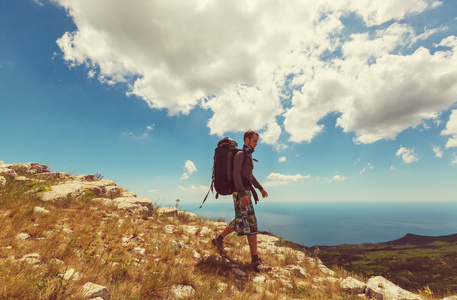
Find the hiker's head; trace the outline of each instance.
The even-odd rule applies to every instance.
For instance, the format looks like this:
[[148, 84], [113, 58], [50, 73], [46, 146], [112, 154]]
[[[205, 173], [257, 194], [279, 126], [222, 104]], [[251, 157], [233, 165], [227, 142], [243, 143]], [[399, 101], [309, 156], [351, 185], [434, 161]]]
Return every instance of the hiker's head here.
[[250, 146], [253, 150], [256, 147], [259, 139], [259, 135], [256, 131], [250, 130], [249, 130], [245, 132], [244, 137], [244, 143], [248, 146]]

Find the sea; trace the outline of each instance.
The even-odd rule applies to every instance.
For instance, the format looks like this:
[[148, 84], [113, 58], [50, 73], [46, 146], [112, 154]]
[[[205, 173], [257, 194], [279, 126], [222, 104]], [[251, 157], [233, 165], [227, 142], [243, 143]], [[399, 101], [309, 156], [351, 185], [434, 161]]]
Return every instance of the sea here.
[[[255, 207], [259, 230], [271, 232], [278, 237], [309, 247], [317, 245], [335, 245], [385, 242], [400, 238], [409, 233], [420, 235], [433, 236], [449, 235], [457, 233], [457, 202], [393, 202], [389, 201], [381, 202], [286, 202], [276, 203], [260, 201]], [[199, 216], [212, 219], [230, 221], [235, 216], [232, 201], [210, 199], [200, 208], [200, 204], [191, 203], [187, 204], [183, 201], [179, 204], [182, 210], [195, 213]]]

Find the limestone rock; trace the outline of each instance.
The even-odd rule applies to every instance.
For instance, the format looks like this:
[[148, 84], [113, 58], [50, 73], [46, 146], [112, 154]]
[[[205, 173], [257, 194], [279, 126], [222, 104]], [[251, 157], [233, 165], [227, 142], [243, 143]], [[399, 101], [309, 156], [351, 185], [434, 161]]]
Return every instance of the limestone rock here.
[[265, 276], [257, 275], [259, 276], [257, 276], [253, 278], [253, 282], [257, 284], [265, 283], [266, 281], [266, 280]]
[[284, 268], [289, 271], [294, 274], [294, 275], [303, 277], [307, 277], [308, 275], [305, 269], [299, 266], [293, 265], [289, 265]]
[[120, 197], [122, 192], [122, 189], [120, 187], [116, 186], [109, 185], [111, 186], [106, 186], [105, 189], [106, 189], [105, 194], [108, 197], [113, 198]]
[[0, 188], [1, 188], [6, 185], [6, 181], [7, 182], [5, 177], [1, 176], [0, 177]]
[[195, 293], [195, 291], [191, 286], [181, 285], [173, 285], [171, 289], [171, 292], [174, 298], [175, 299], [179, 299], [192, 297]]
[[137, 194], [133, 192], [129, 191], [124, 191], [123, 193], [122, 191], [122, 196], [125, 197], [137, 197]]
[[140, 247], [136, 247], [135, 249], [134, 247], [134, 251], [139, 254], [143, 256], [146, 254], [146, 250], [145, 249]]
[[173, 206], [174, 207], [161, 207], [157, 209], [159, 216], [165, 215], [166, 216], [170, 216], [177, 217], [178, 213], [178, 209], [177, 208]]
[[39, 260], [40, 256], [38, 253], [33, 253], [25, 255], [20, 259], [17, 261], [22, 261], [27, 263], [31, 265], [37, 265], [41, 264], [41, 261]]
[[16, 235], [16, 239], [22, 240], [26, 241], [24, 240], [28, 240], [30, 239], [30, 235], [26, 233], [20, 233]]
[[81, 184], [75, 183], [63, 183], [65, 184], [61, 184], [52, 186], [51, 187], [52, 190], [43, 192], [41, 194], [41, 199], [44, 201], [54, 201], [64, 199], [68, 197], [70, 197], [74, 198], [79, 196], [83, 194], [84, 190], [84, 189]]
[[198, 227], [194, 226], [187, 225], [184, 225], [180, 226], [183, 230], [192, 235], [195, 235], [197, 233], [198, 229]]
[[17, 261], [20, 261], [25, 262], [31, 265], [37, 265], [41, 264], [41, 261], [35, 258], [22, 258]]
[[149, 216], [150, 214], [151, 216], [154, 209], [152, 201], [150, 198], [125, 197], [119, 197], [112, 200], [112, 203], [118, 207], [118, 209], [123, 209], [131, 211], [144, 211], [148, 212]]
[[353, 294], [364, 294], [367, 287], [365, 283], [355, 279], [351, 277], [347, 277], [346, 279], [342, 280], [341, 284], [340, 282], [340, 287], [344, 290], [349, 292]]
[[422, 299], [418, 296], [397, 286], [391, 282], [384, 278], [380, 276], [375, 276], [377, 277], [370, 278], [367, 283], [367, 287], [373, 291], [382, 294], [384, 297], [384, 299], [400, 300], [411, 300]]
[[232, 272], [236, 275], [238, 276], [245, 277], [247, 274], [243, 271], [238, 268], [239, 267], [234, 267], [233, 269], [232, 267]]
[[200, 236], [205, 236], [214, 234], [213, 233], [213, 231], [209, 228], [205, 226], [204, 225], [201, 229], [200, 234]]
[[49, 214], [50, 212], [50, 211], [42, 207], [35, 206], [34, 208], [34, 212], [36, 213]]
[[441, 299], [444, 300], [457, 300], [457, 295], [453, 296], [451, 296]]
[[16, 165], [13, 167], [19, 172], [25, 173], [31, 175], [37, 174], [40, 173], [49, 172], [49, 170], [48, 166], [36, 163], [26, 163], [22, 164]]
[[65, 280], [72, 280], [76, 281], [80, 279], [81, 277], [79, 273], [75, 269], [71, 268], [64, 273], [59, 275]]
[[36, 174], [36, 177], [43, 180], [50, 180], [61, 179], [65, 179], [70, 177], [69, 175], [63, 172], [42, 172], [44, 173], [40, 173]]
[[16, 177], [18, 176], [14, 169], [11, 169], [11, 165], [7, 165], [3, 164], [5, 165], [0, 165], [0, 174], [8, 175], [14, 178], [18, 178]]
[[193, 256], [194, 258], [199, 260], [200, 258], [201, 260], [201, 254], [199, 253], [195, 250], [193, 250]]
[[91, 282], [87, 282], [83, 287], [82, 297], [85, 299], [90, 299], [98, 297], [100, 297], [103, 299], [108, 299], [110, 295], [108, 289], [105, 287]]
[[279, 244], [279, 240], [278, 238], [274, 236], [264, 235], [257, 235], [258, 243], [258, 248], [261, 249], [268, 251], [273, 253], [277, 251], [278, 249], [277, 245]]
[[189, 212], [181, 211], [177, 213], [180, 215], [182, 215], [187, 217], [191, 219], [196, 219], [199, 217], [194, 213]]
[[164, 228], [165, 232], [171, 234], [173, 234], [175, 231], [175, 225], [165, 225]]

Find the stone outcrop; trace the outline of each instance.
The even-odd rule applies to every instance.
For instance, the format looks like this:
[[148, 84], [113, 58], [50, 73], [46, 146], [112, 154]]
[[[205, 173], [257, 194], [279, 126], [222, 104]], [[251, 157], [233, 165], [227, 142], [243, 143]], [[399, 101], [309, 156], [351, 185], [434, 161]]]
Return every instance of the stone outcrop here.
[[[372, 292], [368, 295], [376, 299], [382, 299], [403, 300], [416, 300], [421, 299], [420, 296], [416, 295], [397, 286], [383, 277], [379, 276], [375, 276], [377, 277], [370, 278], [367, 283], [367, 288]], [[378, 296], [382, 294], [382, 297]]]
[[83, 287], [82, 298], [85, 299], [91, 299], [99, 297], [103, 299], [109, 299], [110, 294], [107, 288], [103, 286], [91, 282], [87, 282]]
[[[2, 160], [0, 162], [0, 180], [0, 188], [6, 184], [6, 180], [5, 176], [9, 176], [18, 181], [34, 181], [38, 183], [55, 182], [55, 184], [49, 186], [47, 185], [41, 188], [37, 188], [31, 191], [39, 194], [40, 198], [44, 201], [58, 201], [70, 198], [78, 198], [84, 195], [94, 195], [98, 197], [94, 201], [100, 201], [107, 205], [113, 205], [120, 209], [139, 212], [144, 212], [151, 216], [154, 209], [152, 200], [148, 198], [138, 198], [136, 194], [130, 191], [118, 187], [112, 180], [99, 178], [101, 176], [89, 175], [79, 175], [71, 176], [62, 172], [51, 172], [47, 166], [36, 163], [14, 164], [5, 164]], [[35, 208], [36, 212], [47, 213], [39, 208]]]

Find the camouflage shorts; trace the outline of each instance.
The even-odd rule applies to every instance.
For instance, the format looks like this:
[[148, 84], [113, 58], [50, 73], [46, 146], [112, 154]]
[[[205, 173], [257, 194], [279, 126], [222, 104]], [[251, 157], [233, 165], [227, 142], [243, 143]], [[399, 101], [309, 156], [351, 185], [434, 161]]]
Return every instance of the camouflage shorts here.
[[244, 235], [250, 235], [257, 234], [258, 232], [257, 222], [255, 214], [253, 205], [251, 199], [251, 191], [248, 190], [247, 193], [248, 199], [249, 197], [250, 204], [246, 206], [241, 203], [240, 198], [237, 193], [233, 193], [233, 198], [235, 210], [235, 218], [229, 223], [230, 227], [236, 231], [239, 236]]

